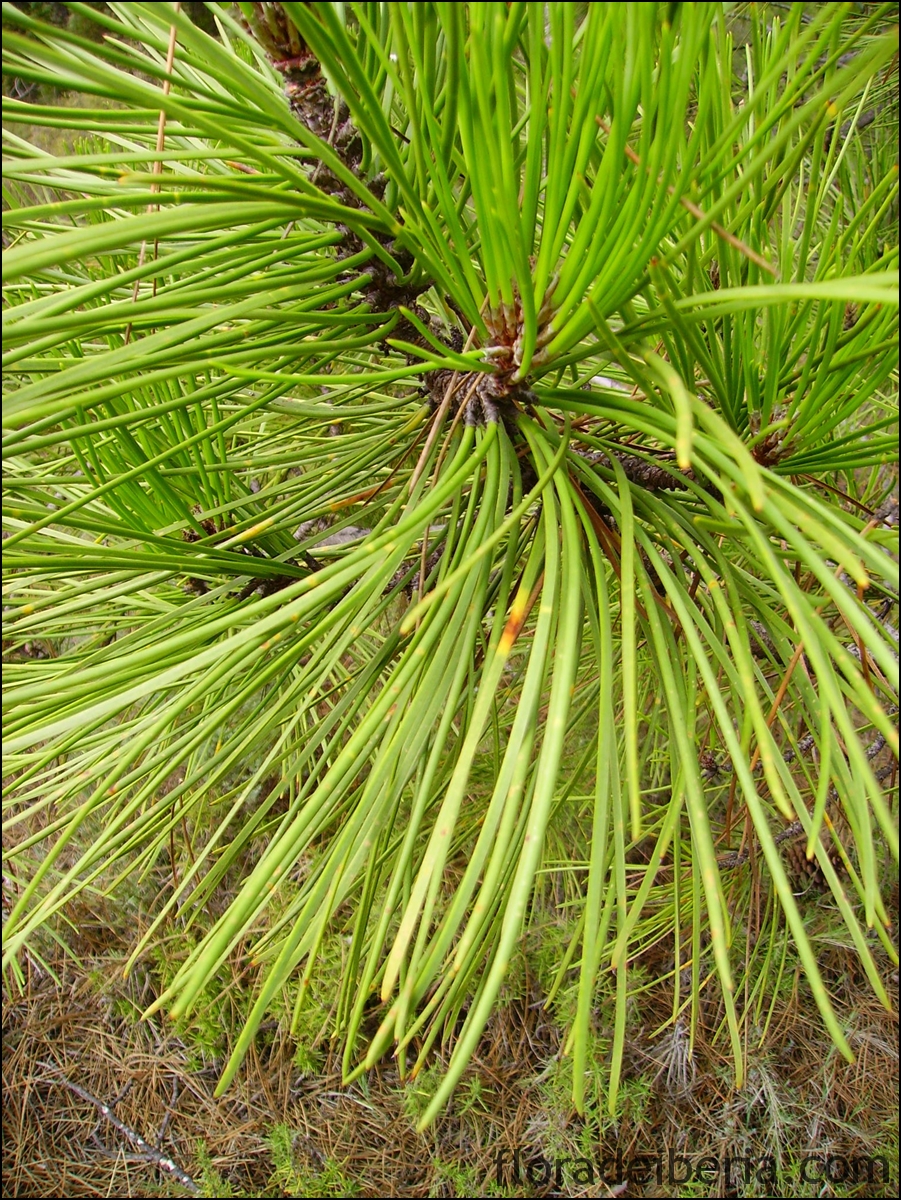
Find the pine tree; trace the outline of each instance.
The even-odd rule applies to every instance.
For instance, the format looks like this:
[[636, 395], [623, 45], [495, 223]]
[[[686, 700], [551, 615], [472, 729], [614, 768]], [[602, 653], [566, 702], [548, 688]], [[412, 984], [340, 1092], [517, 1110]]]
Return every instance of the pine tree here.
[[[6, 122], [80, 131], [75, 150], [54, 155], [6, 132], [5, 724], [9, 904], [4, 961], [9, 971], [82, 889], [101, 888], [131, 904], [137, 877], [159, 882], [131, 964], [177, 922], [194, 946], [152, 1007], [189, 1015], [229, 957], [251, 962], [258, 995], [220, 1082], [227, 1087], [267, 1011], [287, 995], [298, 1013], [325, 937], [345, 938], [344, 972], [328, 1032], [342, 1037], [348, 1078], [394, 1050], [403, 1070], [419, 1070], [439, 1038], [454, 1042], [450, 1068], [423, 1121], [438, 1113], [477, 1047], [525, 931], [560, 903], [567, 930], [556, 986], [573, 986], [574, 1103], [580, 1108], [596, 996], [616, 994], [609, 1099], [615, 1105], [631, 976], [650, 946], [672, 944], [673, 1021], [697, 1020], [697, 995], [712, 976], [739, 1080], [753, 1011], [741, 983], [769, 978], [788, 929], [834, 1043], [849, 1056], [806, 930], [785, 847], [798, 844], [833, 896], [873, 988], [887, 1002], [867, 930], [893, 955], [882, 888], [898, 843], [886, 786], [897, 751], [897, 561], [888, 469], [897, 459], [897, 174], [890, 137], [898, 47], [892, 6], [753, 6], [739, 51], [726, 6], [714, 4], [209, 3], [215, 35], [171, 3], [68, 5], [94, 37], [4, 4], [6, 70], [27, 84], [79, 92], [93, 108], [9, 99]], [[749, 943], [752, 906], [763, 922]]]

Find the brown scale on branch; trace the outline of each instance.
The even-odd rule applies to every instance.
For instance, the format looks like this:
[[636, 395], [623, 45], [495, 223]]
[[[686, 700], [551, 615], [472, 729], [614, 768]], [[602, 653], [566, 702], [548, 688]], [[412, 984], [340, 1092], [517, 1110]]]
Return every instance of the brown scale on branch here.
[[469, 426], [481, 426], [494, 423], [502, 423], [518, 451], [524, 444], [515, 423], [515, 413], [528, 405], [531, 394], [523, 386], [509, 385], [492, 373], [473, 372], [463, 373], [450, 369], [439, 368], [423, 375], [423, 383], [431, 408], [439, 410], [447, 400], [450, 412]]
[[423, 580], [428, 580], [443, 557], [445, 550], [444, 545], [440, 545], [426, 557], [424, 571], [414, 569], [409, 562], [402, 564], [393, 575], [383, 590], [385, 596], [401, 585], [404, 591], [411, 600], [418, 587], [421, 575]]
[[[790, 439], [790, 431], [781, 426], [768, 433], [750, 449], [755, 460], [763, 466], [772, 466], [791, 452]], [[749, 432], [754, 438], [761, 432], [761, 415], [759, 411], [749, 413]], [[782, 406], [778, 406], [772, 411], [770, 424], [776, 424], [783, 421], [788, 410]]]
[[[209, 585], [205, 580], [195, 577], [188, 577], [186, 581], [187, 590], [198, 595], [205, 595], [209, 590]], [[198, 521], [206, 537], [213, 537], [222, 531], [211, 518], [206, 518]], [[182, 529], [182, 537], [185, 542], [194, 543], [201, 540], [202, 534], [192, 528]], [[199, 510], [195, 509], [195, 515], [199, 515]]]
[[751, 651], [755, 658], [766, 660], [769, 655], [777, 662], [781, 661], [781, 656], [769, 631], [761, 621], [750, 620], [748, 624], [753, 636], [751, 643]]
[[899, 521], [899, 498], [897, 493], [889, 496], [876, 512], [874, 515], [877, 520], [888, 528], [892, 528], [898, 525]]
[[695, 482], [713, 495], [719, 495], [709, 482], [690, 468], [682, 470], [676, 466], [675, 454], [667, 453], [660, 455], [653, 461], [634, 455], [612, 450], [590, 450], [576, 447], [573, 452], [594, 465], [603, 464], [615, 458], [629, 481], [649, 491], [676, 490], [684, 489], [687, 482]]
[[[303, 40], [280, 3], [254, 3], [248, 17], [241, 16], [242, 24], [254, 37], [269, 58], [271, 64], [284, 78], [286, 95], [294, 115], [317, 136], [333, 144], [345, 163], [349, 160], [348, 146], [354, 140], [355, 130], [342, 132], [342, 154], [339, 148], [337, 124], [342, 118], [330, 95], [318, 60]], [[342, 121], [347, 124], [347, 111], [345, 107]], [[357, 136], [357, 162], [359, 162], [359, 140]]]
[[[520, 444], [513, 417], [517, 411], [532, 411], [538, 400], [525, 381], [517, 377], [521, 365], [524, 322], [520, 298], [516, 294], [513, 305], [503, 305], [499, 310], [491, 310], [484, 316], [488, 336], [483, 355], [490, 370], [466, 374], [442, 367], [425, 374], [423, 382], [433, 407], [439, 408], [449, 394], [451, 411], [456, 414], [461, 411], [465, 422], [471, 425], [503, 422], [516, 445]], [[539, 333], [533, 364], [540, 362], [542, 347], [549, 341], [550, 297], [556, 282], [552, 281], [544, 304], [538, 314]], [[457, 353], [467, 347], [458, 329], [443, 335], [433, 328], [435, 335]], [[465, 325], [464, 319], [453, 304], [448, 305]], [[410, 339], [422, 344], [422, 339]]]
[[[806, 856], [806, 836], [802, 822], [796, 819], [773, 837], [774, 843], [783, 847], [782, 855], [794, 887], [801, 891], [812, 885], [819, 891], [827, 887], [825, 874], [816, 859], [808, 860]], [[748, 847], [718, 856], [717, 863], [720, 868], [733, 869], [746, 865], [751, 859], [753, 853], [763, 855], [759, 845], [755, 843], [753, 849]], [[839, 873], [843, 873], [844, 869], [840, 856], [830, 840], [828, 829], [824, 826], [822, 831], [823, 841], [830, 862]], [[847, 833], [847, 823], [837, 810], [832, 808], [830, 817], [838, 833]]]
[[[484, 349], [484, 360], [491, 370], [466, 374], [441, 367], [425, 374], [423, 382], [433, 407], [440, 408], [446, 397], [450, 396], [450, 409], [455, 414], [462, 411], [463, 420], [470, 425], [503, 422], [518, 445], [517, 432], [512, 418], [517, 411], [531, 411], [538, 400], [525, 381], [518, 377], [521, 366], [525, 323], [521, 301], [514, 282], [512, 303], [504, 303], [484, 314], [487, 337]], [[538, 336], [531, 364], [536, 365], [542, 361], [544, 347], [550, 339], [551, 298], [557, 281], [555, 277], [548, 287], [543, 305], [537, 314]], [[458, 353], [467, 347], [459, 330], [442, 333], [433, 327], [434, 336]], [[444, 300], [465, 326], [466, 320], [450, 299]], [[415, 344], [423, 345], [423, 338], [410, 337]]]
[[[791, 882], [799, 892], [811, 888], [816, 891], [827, 890], [828, 884], [824, 870], [816, 858], [808, 860], [806, 854], [807, 837], [801, 820], [795, 820], [774, 836], [774, 842], [782, 848], [782, 853]], [[829, 788], [824, 822], [819, 833], [829, 861], [840, 877], [846, 874], [845, 862], [836, 844], [838, 842], [846, 854], [853, 843], [853, 836], [837, 790], [834, 785]], [[757, 843], [720, 856], [717, 861], [721, 868], [735, 868], [743, 866], [749, 862], [753, 854], [760, 851]], [[792, 762], [800, 755], [806, 756], [816, 751], [816, 741], [812, 734], [799, 738], [794, 747], [784, 749], [782, 756], [786, 763]], [[887, 738], [879, 732], [863, 750], [870, 763], [875, 763], [887, 746]], [[898, 761], [889, 754], [889, 761], [874, 770], [878, 783], [885, 783], [894, 777]], [[718, 774], [731, 773], [731, 763], [716, 764]], [[898, 709], [894, 706], [888, 714], [896, 717]]]
[[[316, 136], [329, 144], [343, 164], [379, 200], [384, 194], [386, 183], [383, 175], [364, 181], [361, 171], [363, 143], [344, 101], [330, 94], [319, 61], [303, 40], [280, 3], [256, 3], [243, 23], [265, 51], [272, 65], [284, 77], [286, 97], [293, 115]], [[375, 256], [365, 269], [371, 280], [361, 291], [372, 311], [389, 313], [400, 304], [414, 309], [421, 290], [402, 281], [385, 261]], [[323, 192], [347, 208], [365, 208], [362, 199], [322, 161], [312, 170], [311, 181]], [[408, 276], [414, 265], [414, 257], [391, 238], [374, 233], [375, 238], [395, 261], [403, 275]], [[366, 242], [351, 229], [341, 226], [345, 240], [341, 257], [351, 257], [366, 249]], [[392, 330], [394, 336], [417, 345], [424, 344], [421, 335], [405, 317]]]
[[[806, 854], [807, 837], [801, 820], [795, 820], [773, 836], [773, 842], [778, 846], [794, 892], [798, 894], [811, 890], [818, 893], [827, 891], [829, 887], [825, 872], [816, 857], [808, 860]], [[734, 870], [747, 865], [754, 858], [763, 858], [763, 852], [757, 841], [739, 850], [725, 853], [717, 857], [717, 866], [722, 870]], [[825, 821], [820, 834], [829, 862], [841, 878], [847, 874], [840, 854], [833, 841]], [[843, 846], [850, 835], [846, 818], [837, 808], [830, 806], [827, 816]], [[674, 877], [671, 855], [667, 855], [657, 868], [655, 883], [664, 885], [672, 883]], [[649, 842], [646, 848], [639, 847], [634, 857], [649, 863], [652, 849]], [[636, 887], [640, 885], [643, 873], [636, 872], [629, 880], [630, 885]]]
[[[264, 597], [272, 594], [297, 581], [297, 575], [270, 575], [262, 578], [251, 578], [238, 594], [237, 599], [241, 601], [247, 598], [255, 592]], [[212, 539], [225, 533], [225, 527], [221, 519], [218, 523], [210, 518], [199, 519], [199, 510], [195, 509], [195, 514], [198, 518], [200, 526], [207, 538]], [[186, 590], [197, 595], [206, 595], [211, 587], [204, 579], [188, 576], [185, 584]], [[232, 552], [236, 552], [242, 555], [257, 558], [266, 558], [260, 549], [252, 545], [244, 545], [231, 548]], [[182, 540], [189, 543], [196, 543], [202, 540], [203, 535], [194, 528], [182, 529]], [[319, 569], [319, 564], [311, 559], [306, 563], [313, 570]]]
[[[773, 834], [773, 842], [778, 846], [793, 887], [798, 893], [810, 889], [816, 892], [828, 890], [826, 873], [817, 858], [808, 859], [806, 854], [807, 836], [801, 819], [795, 819]], [[846, 877], [847, 871], [842, 851], [850, 859], [853, 848], [853, 833], [836, 788], [831, 785], [819, 837], [829, 862], [840, 878]], [[718, 855], [717, 864], [720, 869], [730, 870], [740, 868], [764, 856], [759, 842], [754, 838], [738, 848]], [[699, 753], [699, 764], [704, 781], [715, 785], [732, 773], [731, 762], [721, 761], [710, 750]], [[815, 738], [809, 733], [783, 752], [783, 760], [789, 764], [800, 754], [805, 756], [816, 750]], [[886, 748], [887, 738], [880, 732], [864, 749], [867, 759], [873, 763]], [[884, 783], [893, 777], [897, 764], [893, 757], [873, 772], [880, 783]], [[661, 864], [658, 882], [671, 878], [671, 858]], [[889, 715], [897, 715], [897, 708], [892, 708]]]

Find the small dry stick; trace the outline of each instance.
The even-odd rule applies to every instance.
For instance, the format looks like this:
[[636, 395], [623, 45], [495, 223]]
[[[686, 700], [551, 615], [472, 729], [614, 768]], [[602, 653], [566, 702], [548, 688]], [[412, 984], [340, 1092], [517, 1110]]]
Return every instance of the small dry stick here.
[[68, 1089], [80, 1098], [95, 1106], [100, 1113], [124, 1136], [128, 1138], [141, 1152], [146, 1159], [171, 1175], [183, 1186], [193, 1193], [199, 1192], [198, 1186], [188, 1174], [171, 1159], [152, 1147], [135, 1131], [130, 1128], [115, 1116], [110, 1106], [102, 1102], [60, 1073], [52, 1064], [40, 1063], [38, 1065], [54, 1073], [57, 1077], [49, 1080]]
[[[787, 691], [794, 671], [803, 654], [803, 641], [799, 641], [785, 672], [765, 723], [767, 728], [771, 728]], [[726, 828], [728, 833], [731, 828], [733, 804], [737, 788], [737, 776], [733, 774], [727, 806]], [[750, 762], [749, 771], [754, 771], [761, 756], [761, 746], [759, 738]], [[864, 529], [861, 535], [865, 537], [878, 523], [872, 519]], [[828, 596], [816, 608], [815, 615], [819, 616], [828, 603]], [[837, 578], [841, 575], [843, 568], [839, 564], [834, 573]], [[862, 641], [859, 641], [862, 663], [864, 651]]]
[[[170, 27], [166, 66], [167, 75], [171, 75], [173, 67], [177, 33], [175, 25]], [[166, 112], [161, 108], [158, 125], [156, 149], [158, 154], [162, 154], [165, 144]], [[146, 258], [147, 243], [145, 239], [141, 247], [138, 266], [143, 266]], [[162, 160], [158, 159], [153, 162], [152, 173], [158, 176], [162, 171]], [[136, 280], [133, 289], [132, 303], [136, 303], [139, 294], [140, 280]], [[167, 78], [163, 85], [163, 94], [168, 95], [171, 89], [171, 79]], [[125, 344], [129, 344], [132, 326], [129, 322], [125, 332]], [[150, 192], [159, 192], [160, 188], [159, 183], [151, 183]], [[150, 204], [147, 209], [148, 213], [158, 210], [158, 205]], [[156, 296], [156, 278], [152, 285], [152, 294]], [[157, 256], [158, 244], [154, 242], [154, 261]], [[175, 12], [179, 11], [181, 6], [180, 2], [175, 4]]]
[[426, 441], [408, 484], [408, 491], [411, 495], [425, 467], [429, 455], [436, 441], [448, 410], [454, 392], [458, 390], [462, 382], [462, 378], [456, 374], [451, 376], [446, 388], [444, 397], [433, 419]]
[[[718, 236], [734, 247], [742, 254], [754, 262], [773, 276], [777, 275], [776, 268], [744, 242], [716, 222], [712, 222], [711, 227]], [[681, 196], [679, 202], [688, 212], [699, 220], [706, 219], [706, 214], [693, 202], [686, 197]], [[627, 157], [637, 166], [641, 166], [641, 159], [627, 144], [623, 149]], [[594, 120], [609, 136], [611, 132], [610, 127], [597, 115]], [[670, 184], [667, 188], [668, 195], [674, 194], [674, 188]]]
[[[463, 384], [465, 376], [461, 377], [457, 371], [450, 376], [442, 402], [434, 417], [425, 445], [411, 477], [408, 487], [408, 491], [411, 495], [414, 488], [425, 467], [430, 453], [438, 436], [449, 407], [453, 395]], [[477, 330], [472, 326], [463, 348], [464, 353], [472, 346]], [[466, 402], [474, 392], [477, 381], [476, 380], [463, 403], [459, 405], [458, 412], [462, 410]]]

